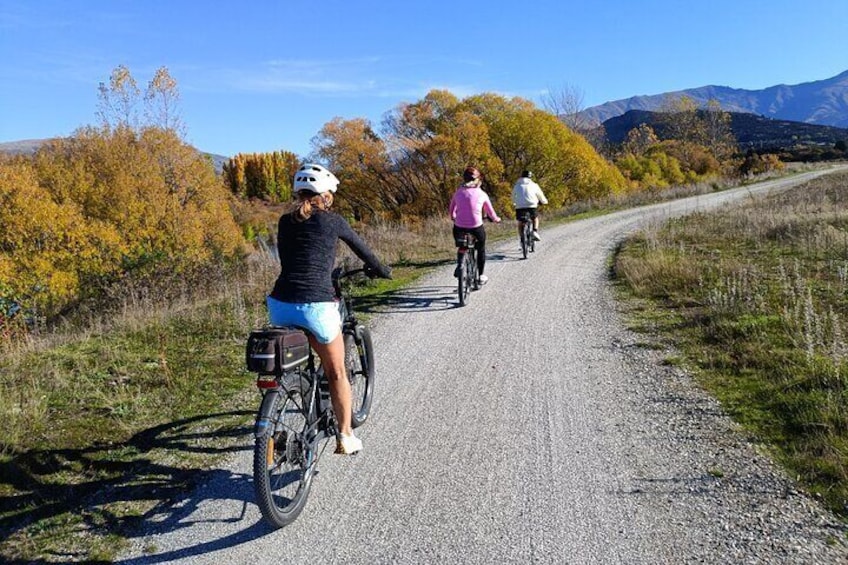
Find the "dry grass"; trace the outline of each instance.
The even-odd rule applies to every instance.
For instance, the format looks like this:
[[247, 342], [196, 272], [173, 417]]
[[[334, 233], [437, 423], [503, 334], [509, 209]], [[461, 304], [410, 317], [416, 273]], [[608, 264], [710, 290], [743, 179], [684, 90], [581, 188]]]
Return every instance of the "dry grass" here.
[[616, 260], [615, 271], [635, 295], [654, 300], [658, 307], [674, 313], [663, 328], [667, 339], [678, 344], [702, 370], [707, 384], [734, 415], [772, 445], [778, 455], [811, 489], [823, 496], [834, 510], [848, 516], [848, 368], [845, 338], [848, 327], [848, 302], [848, 173], [825, 176], [787, 192], [709, 214], [697, 214], [642, 234], [625, 245]]

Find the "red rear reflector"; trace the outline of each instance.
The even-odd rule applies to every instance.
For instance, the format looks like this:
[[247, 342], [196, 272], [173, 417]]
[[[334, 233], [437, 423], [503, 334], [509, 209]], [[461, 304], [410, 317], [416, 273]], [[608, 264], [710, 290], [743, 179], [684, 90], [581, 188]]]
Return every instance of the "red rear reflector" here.
[[259, 379], [255, 382], [258, 388], [263, 389], [276, 388], [277, 384], [275, 380]]

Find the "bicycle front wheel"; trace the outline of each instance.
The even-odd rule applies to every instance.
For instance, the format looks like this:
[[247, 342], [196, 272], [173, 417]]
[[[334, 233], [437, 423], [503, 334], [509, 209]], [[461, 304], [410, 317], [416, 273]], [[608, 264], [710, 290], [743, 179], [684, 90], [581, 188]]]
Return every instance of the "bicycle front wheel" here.
[[522, 228], [520, 232], [520, 241], [523, 259], [527, 259], [528, 253], [528, 241], [526, 224]]
[[275, 527], [283, 527], [294, 521], [303, 509], [310, 491], [314, 468], [315, 452], [307, 437], [307, 424], [304, 402], [299, 390], [286, 391], [275, 391], [267, 392], [260, 410], [259, 425], [264, 425], [264, 431], [257, 431], [254, 450], [253, 475], [257, 503], [265, 520]]
[[477, 261], [476, 251], [471, 252], [467, 255], [469, 278], [469, 282], [472, 290], [479, 290], [480, 286], [480, 282]]
[[468, 297], [470, 290], [470, 278], [471, 274], [468, 268], [467, 256], [468, 252], [466, 252], [466, 255], [462, 258], [458, 280], [458, 294], [460, 306], [466, 306]]
[[369, 415], [373, 397], [375, 372], [374, 367], [374, 357], [372, 337], [368, 328], [364, 326], [361, 331], [361, 339], [359, 344], [356, 343], [355, 335], [346, 332], [344, 336], [345, 356], [345, 365], [347, 376], [351, 386], [352, 400], [352, 427], [356, 428], [364, 424]]

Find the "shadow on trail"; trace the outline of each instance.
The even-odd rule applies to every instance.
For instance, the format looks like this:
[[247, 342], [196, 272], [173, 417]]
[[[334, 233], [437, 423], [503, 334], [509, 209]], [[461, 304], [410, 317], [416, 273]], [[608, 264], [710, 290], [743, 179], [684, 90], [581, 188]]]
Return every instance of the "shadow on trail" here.
[[396, 291], [384, 292], [379, 295], [356, 298], [354, 305], [355, 311], [363, 313], [416, 313], [437, 311], [455, 308], [457, 290], [455, 285], [450, 286], [434, 286], [400, 289]]
[[259, 520], [245, 529], [219, 539], [201, 543], [188, 547], [162, 553], [115, 561], [113, 563], [124, 565], [135, 565], [165, 563], [180, 559], [185, 559], [236, 546], [256, 540], [271, 532], [278, 531], [268, 525], [263, 520]]
[[[409, 314], [427, 312], [434, 312], [459, 308], [455, 279], [451, 278], [451, 283], [443, 285], [418, 286], [383, 292], [378, 295], [356, 297], [354, 301], [354, 309], [358, 312], [370, 314], [379, 313]], [[523, 261], [519, 250], [514, 255], [502, 252], [487, 252], [487, 265], [502, 262]], [[452, 270], [456, 263], [452, 260], [440, 260], [428, 263], [417, 264], [417, 266], [436, 267], [441, 267]]]
[[[216, 469], [204, 469], [187, 454], [227, 454], [252, 449], [249, 439], [251, 428], [244, 420], [254, 412], [232, 411], [183, 419], [139, 432], [123, 444], [95, 445], [79, 449], [34, 450], [12, 454], [0, 467], [0, 540], [7, 540], [37, 521], [47, 524], [67, 522], [71, 516], [79, 516], [83, 522], [74, 530], [80, 535], [131, 537], [152, 530], [172, 531], [192, 525], [187, 519], [208, 495], [224, 492], [228, 498], [243, 501], [245, 506], [253, 501], [252, 476], [245, 474], [234, 474]], [[43, 560], [17, 560], [7, 553], [11, 549], [0, 544], [0, 561], [7, 563], [48, 563], [57, 559], [97, 563], [81, 550], [77, 553], [55, 550], [44, 554]], [[244, 542], [267, 533], [271, 529], [254, 525], [234, 536], [213, 542], [220, 547]], [[138, 502], [149, 509], [138, 516], [126, 511], [126, 506]], [[218, 482], [217, 490], [194, 487]], [[243, 515], [224, 520], [230, 522], [243, 520]], [[77, 482], [68, 480], [69, 470]], [[176, 461], [167, 465], [161, 461]]]

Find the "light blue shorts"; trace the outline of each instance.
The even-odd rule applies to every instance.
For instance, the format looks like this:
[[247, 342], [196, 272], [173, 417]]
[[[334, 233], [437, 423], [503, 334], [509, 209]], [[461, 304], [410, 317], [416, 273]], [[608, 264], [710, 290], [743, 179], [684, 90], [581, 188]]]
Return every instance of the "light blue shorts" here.
[[329, 344], [338, 336], [341, 330], [341, 320], [338, 304], [334, 302], [290, 303], [280, 301], [269, 296], [266, 300], [271, 324], [279, 326], [292, 325], [307, 329], [320, 343]]

